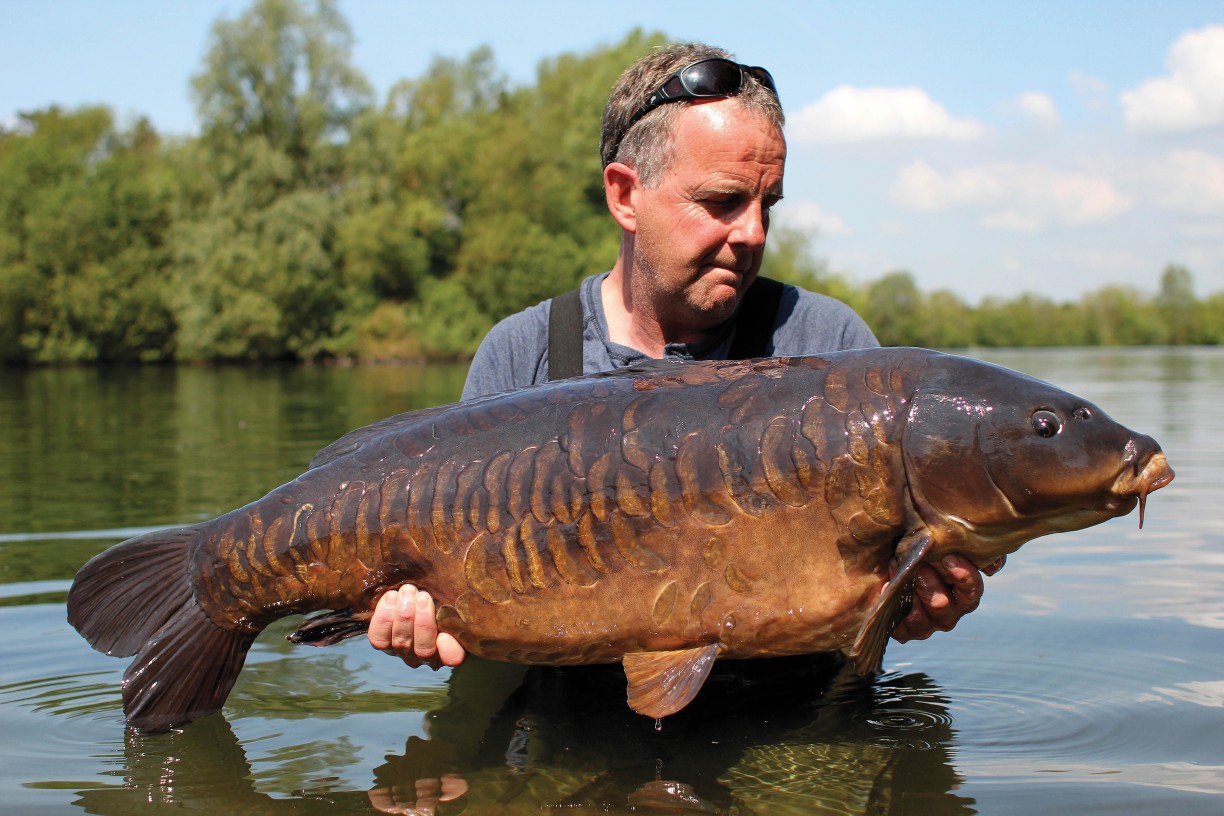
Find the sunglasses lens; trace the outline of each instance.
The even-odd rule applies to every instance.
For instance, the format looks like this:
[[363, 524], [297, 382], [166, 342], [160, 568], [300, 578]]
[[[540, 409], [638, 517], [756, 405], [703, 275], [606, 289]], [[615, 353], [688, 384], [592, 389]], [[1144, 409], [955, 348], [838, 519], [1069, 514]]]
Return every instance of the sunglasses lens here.
[[680, 79], [686, 91], [696, 97], [705, 97], [730, 95], [739, 90], [742, 80], [741, 68], [736, 64], [722, 59], [709, 59], [690, 65], [680, 73]]
[[744, 67], [750, 73], [766, 88], [776, 97], [777, 91], [772, 75], [763, 67]]

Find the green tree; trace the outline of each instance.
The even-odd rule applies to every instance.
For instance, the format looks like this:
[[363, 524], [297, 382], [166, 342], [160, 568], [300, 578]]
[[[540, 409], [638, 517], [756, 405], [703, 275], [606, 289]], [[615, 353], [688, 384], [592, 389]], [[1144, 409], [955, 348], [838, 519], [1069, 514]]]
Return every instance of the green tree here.
[[1085, 330], [1081, 309], [1070, 304], [1058, 304], [1048, 298], [1030, 293], [1024, 293], [1013, 299], [990, 297], [983, 300], [976, 313], [975, 327], [978, 342], [982, 345], [996, 347], [1020, 347], [1078, 345], [1091, 341]]
[[[391, 348], [414, 349], [413, 353], [434, 353], [435, 345], [421, 337], [427, 315], [442, 312], [418, 308], [431, 282], [453, 276], [467, 207], [479, 193], [480, 185], [472, 169], [478, 141], [507, 93], [507, 80], [497, 71], [490, 49], [480, 48], [463, 60], [436, 58], [422, 78], [398, 82], [380, 110], [367, 110], [355, 121], [352, 137], [346, 147], [345, 214], [339, 230], [339, 248], [346, 303], [337, 349], [382, 356]], [[437, 353], [453, 355], [452, 342], [448, 340]], [[478, 315], [478, 325], [491, 325], [487, 319]], [[453, 286], [430, 291], [456, 291]], [[464, 304], [471, 301], [464, 291]]]
[[259, 0], [235, 20], [219, 20], [214, 24], [204, 69], [191, 83], [203, 129], [203, 139], [223, 154], [233, 149], [234, 143], [258, 139], [291, 160], [296, 181], [308, 184], [316, 182], [335, 152], [323, 148], [343, 143], [354, 116], [369, 104], [370, 85], [351, 63], [352, 33], [332, 0], [316, 0], [312, 11], [303, 0]]
[[1224, 290], [1207, 297], [1203, 303], [1201, 312], [1202, 322], [1200, 342], [1209, 345], [1219, 345], [1224, 344]]
[[1081, 302], [1085, 313], [1088, 343], [1098, 345], [1139, 345], [1154, 344], [1161, 341], [1162, 329], [1158, 318], [1152, 305], [1135, 288], [1124, 286], [1106, 286], [1084, 297]]
[[770, 229], [766, 252], [761, 271], [762, 275], [841, 300], [853, 306], [862, 296], [844, 277], [830, 271], [826, 259], [815, 257], [813, 245], [817, 236], [815, 232], [797, 227], [784, 225], [773, 225]]
[[12, 362], [55, 362], [165, 359], [172, 351], [173, 320], [165, 301], [164, 274], [168, 259], [165, 244], [170, 215], [170, 190], [162, 168], [158, 137], [143, 120], [127, 131], [116, 130], [109, 110], [97, 106], [67, 113], [55, 107], [24, 115], [17, 130], [0, 134], [0, 324], [0, 358]]
[[312, 10], [297, 0], [259, 0], [236, 20], [216, 22], [203, 70], [193, 81], [203, 133], [191, 161], [207, 183], [175, 230], [176, 294], [180, 354], [187, 358], [305, 358], [333, 352], [344, 302], [337, 232], [343, 210], [340, 194], [343, 148], [353, 119], [369, 98], [368, 84], [350, 64], [351, 33], [332, 2], [319, 0]]
[[1201, 334], [1201, 306], [1194, 293], [1192, 273], [1186, 267], [1170, 263], [1163, 270], [1155, 305], [1163, 330], [1163, 342], [1176, 345], [1199, 342]]
[[961, 348], [974, 345], [977, 339], [974, 332], [974, 317], [972, 308], [957, 294], [947, 289], [940, 289], [925, 297], [925, 306], [923, 310], [923, 319], [917, 327], [917, 335], [914, 341], [917, 345], [934, 348]]
[[584, 55], [566, 54], [540, 64], [536, 86], [504, 94], [496, 113], [476, 136], [471, 164], [474, 193], [461, 212], [462, 241], [456, 256], [456, 273], [473, 302], [492, 321], [574, 286], [583, 276], [609, 268], [617, 251], [619, 233], [606, 211], [598, 147], [603, 106], [608, 92], [626, 65], [664, 40], [661, 36], [633, 31], [619, 44]]
[[907, 271], [894, 271], [868, 285], [862, 316], [884, 346], [900, 346], [917, 344], [923, 333], [921, 327], [925, 319], [923, 299], [912, 274]]

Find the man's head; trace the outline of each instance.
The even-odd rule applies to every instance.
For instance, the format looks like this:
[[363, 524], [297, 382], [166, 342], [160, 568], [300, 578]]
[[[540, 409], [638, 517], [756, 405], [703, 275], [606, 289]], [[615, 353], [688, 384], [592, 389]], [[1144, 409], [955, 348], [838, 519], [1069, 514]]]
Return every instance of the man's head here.
[[[603, 139], [605, 193], [610, 212], [622, 229], [621, 251], [608, 285], [624, 287], [624, 304], [644, 338], [630, 338], [637, 348], [659, 350], [665, 343], [698, 341], [731, 316], [761, 267], [771, 207], [781, 199], [786, 152], [781, 109], [767, 72], [728, 61], [723, 50], [685, 44], [647, 55], [621, 77], [607, 106]], [[717, 59], [713, 67], [701, 61]]]
[[[700, 80], [717, 89], [728, 88], [728, 93], [699, 91], [705, 99], [732, 96], [744, 107], [744, 114], [764, 117], [781, 132], [784, 122], [782, 108], [768, 72], [734, 63], [731, 53], [719, 48], [691, 43], [671, 45], [646, 55], [624, 72], [614, 87], [604, 111], [600, 148], [603, 166], [619, 161], [635, 168], [644, 185], [649, 186], [656, 182], [670, 159], [676, 118], [684, 108], [701, 100], [690, 98], [677, 74], [687, 67], [705, 60], [719, 61], [696, 69]], [[680, 92], [678, 101], [662, 101], [670, 92]]]

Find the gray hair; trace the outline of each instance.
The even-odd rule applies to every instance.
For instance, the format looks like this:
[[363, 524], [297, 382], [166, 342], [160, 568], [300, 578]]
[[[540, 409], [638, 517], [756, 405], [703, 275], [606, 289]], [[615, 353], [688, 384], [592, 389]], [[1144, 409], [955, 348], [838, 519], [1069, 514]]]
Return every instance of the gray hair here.
[[[635, 168], [643, 184], [650, 187], [660, 178], [672, 157], [674, 123], [681, 109], [692, 102], [683, 101], [661, 105], [630, 125], [632, 119], [646, 101], [671, 75], [688, 65], [703, 59], [720, 58], [734, 61], [733, 55], [723, 49], [696, 43], [679, 43], [665, 46], [642, 57], [621, 75], [610, 94], [603, 117], [600, 150], [603, 167], [617, 160]], [[781, 131], [784, 124], [784, 115], [778, 98], [753, 75], [746, 72], [744, 85], [735, 97], [748, 112], [763, 116]]]

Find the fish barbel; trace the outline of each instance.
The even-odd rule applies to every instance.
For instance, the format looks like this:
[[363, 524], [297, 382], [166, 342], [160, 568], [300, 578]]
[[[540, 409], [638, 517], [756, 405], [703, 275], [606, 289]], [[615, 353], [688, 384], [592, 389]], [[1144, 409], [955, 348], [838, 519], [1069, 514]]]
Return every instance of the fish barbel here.
[[921, 349], [872, 349], [803, 357], [709, 362], [660, 362], [399, 415], [351, 432], [319, 453], [303, 475], [250, 504], [202, 524], [147, 534], [116, 545], [83, 566], [69, 594], [69, 620], [97, 650], [135, 658], [122, 682], [128, 724], [155, 732], [220, 709], [258, 632], [279, 617], [328, 610], [304, 622], [290, 639], [319, 646], [364, 633], [377, 599], [387, 590], [412, 582], [436, 598], [439, 626], [477, 656], [526, 664], [563, 665], [622, 662], [632, 708], [652, 718], [674, 713], [696, 696], [714, 660], [845, 651], [861, 674], [879, 670], [893, 625], [905, 614], [915, 567], [955, 551], [984, 566], [1038, 536], [1083, 528], [1127, 513], [1174, 477], [1157, 443], [1114, 422], [1093, 404], [1026, 375], [974, 360]]

